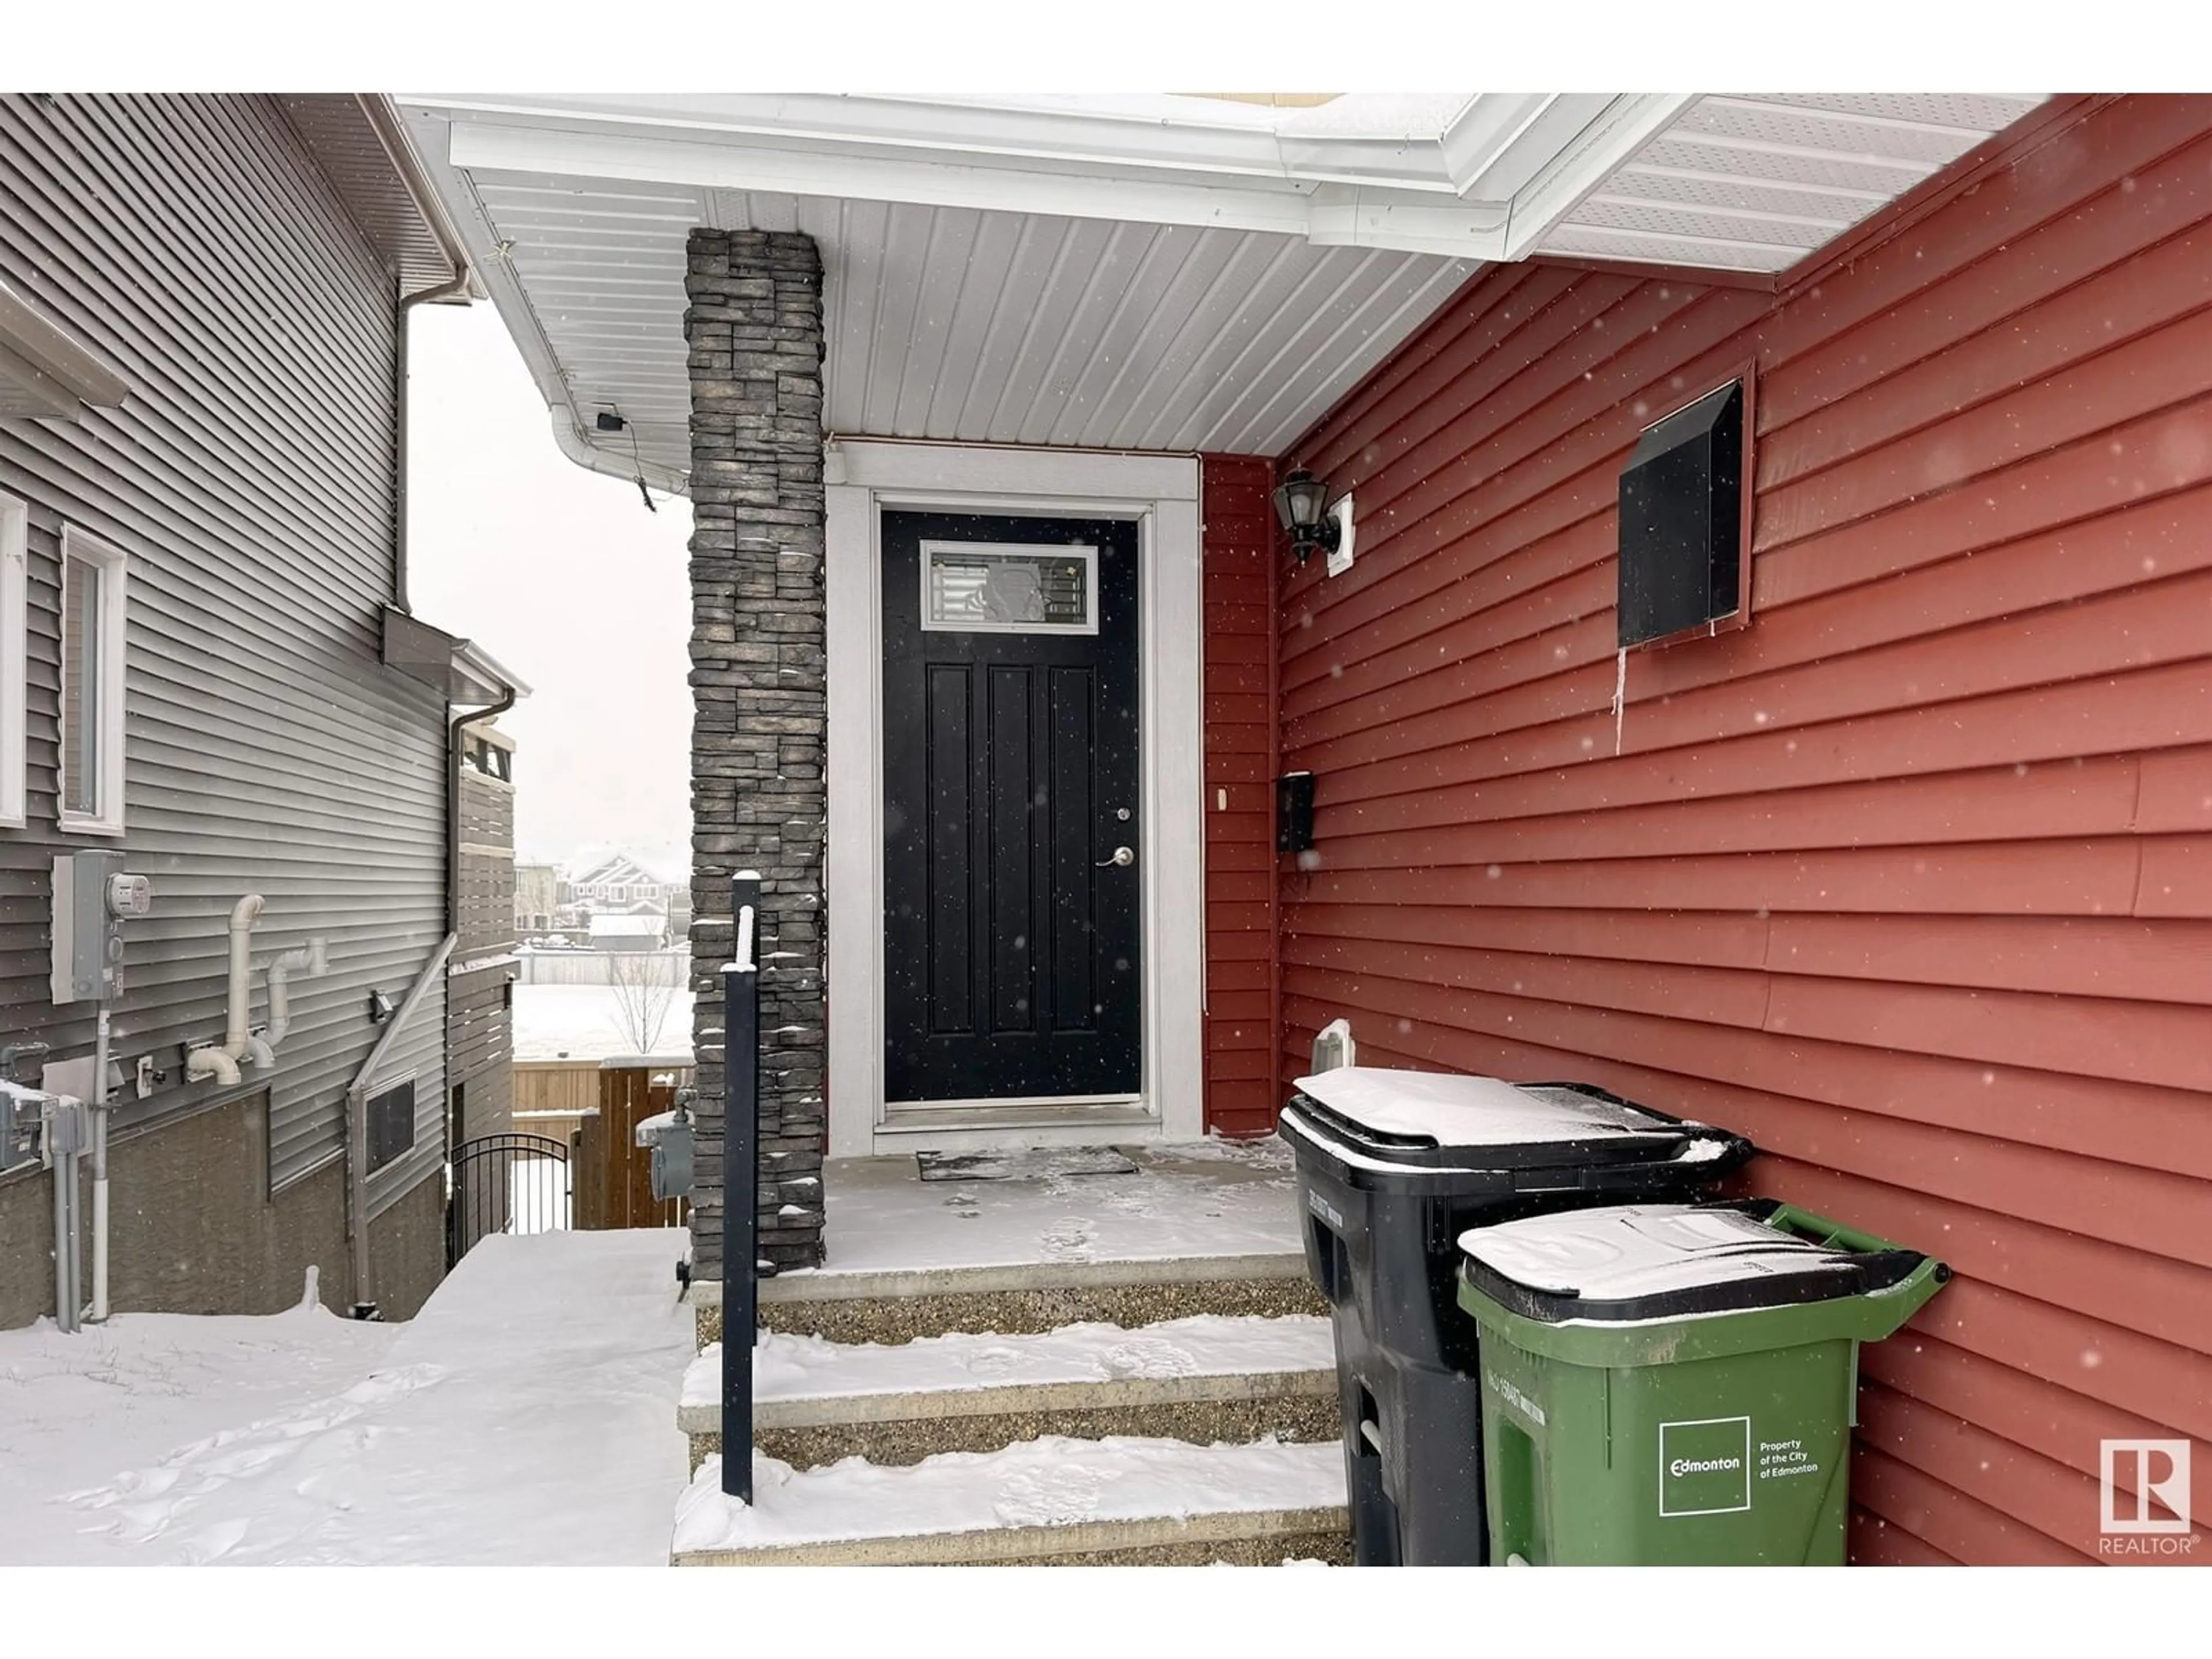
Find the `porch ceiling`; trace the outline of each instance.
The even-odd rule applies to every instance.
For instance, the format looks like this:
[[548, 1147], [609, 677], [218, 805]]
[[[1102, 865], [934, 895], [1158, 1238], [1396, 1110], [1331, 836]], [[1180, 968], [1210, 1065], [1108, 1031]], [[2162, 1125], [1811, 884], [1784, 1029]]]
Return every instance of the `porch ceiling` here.
[[[683, 276], [692, 227], [805, 230], [821, 247], [825, 266], [825, 423], [837, 434], [1040, 446], [1276, 454], [1416, 328], [1484, 261], [1540, 252], [1753, 270], [1783, 270], [2033, 107], [2037, 96], [1486, 94], [1356, 99], [1292, 112], [1188, 99], [402, 98], [406, 131], [550, 404], [556, 441], [580, 464], [680, 491], [689, 466]], [[604, 410], [626, 417], [618, 434], [594, 429]]]
[[1535, 245], [1541, 252], [1765, 272], [1784, 270], [2043, 103], [2045, 94], [1701, 94], [1667, 128], [1583, 196]]

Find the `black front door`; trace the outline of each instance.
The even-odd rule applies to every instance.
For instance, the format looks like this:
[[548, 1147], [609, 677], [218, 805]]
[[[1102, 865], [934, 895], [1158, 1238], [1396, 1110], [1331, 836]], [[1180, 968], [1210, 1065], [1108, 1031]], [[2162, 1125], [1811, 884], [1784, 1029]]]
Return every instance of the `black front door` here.
[[885, 1098], [891, 1103], [1133, 1096], [1141, 1089], [1137, 528], [1133, 522], [886, 511], [883, 516]]

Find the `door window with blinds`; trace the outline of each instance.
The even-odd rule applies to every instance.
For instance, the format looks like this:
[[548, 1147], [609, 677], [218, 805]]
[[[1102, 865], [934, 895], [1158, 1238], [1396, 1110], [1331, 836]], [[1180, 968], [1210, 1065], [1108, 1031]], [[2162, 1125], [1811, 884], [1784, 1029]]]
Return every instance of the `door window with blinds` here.
[[61, 650], [59, 828], [81, 833], [116, 834], [124, 830], [124, 663], [127, 562], [121, 551], [71, 526], [64, 531], [60, 614]]
[[1097, 551], [1095, 546], [926, 541], [921, 544], [921, 626], [924, 631], [1035, 634], [1096, 635], [1098, 631], [1096, 596]]

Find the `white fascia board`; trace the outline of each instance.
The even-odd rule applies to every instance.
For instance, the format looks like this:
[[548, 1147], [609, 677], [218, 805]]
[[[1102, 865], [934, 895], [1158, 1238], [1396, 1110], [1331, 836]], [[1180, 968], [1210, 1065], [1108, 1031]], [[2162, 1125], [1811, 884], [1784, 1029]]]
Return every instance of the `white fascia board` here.
[[[1414, 134], [1304, 140], [1275, 129], [1282, 112], [1193, 99], [1142, 99], [1121, 105], [1079, 106], [1072, 100], [803, 94], [703, 96], [489, 96], [407, 100], [456, 122], [599, 130], [612, 135], [839, 155], [864, 150], [913, 161], [1185, 176], [1193, 182], [1281, 184], [1304, 176], [1287, 161], [1291, 146], [1325, 158], [1340, 143], [1345, 155], [1369, 155], [1352, 176], [1418, 189], [1448, 188], [1431, 133], [1425, 160]], [[1389, 148], [1401, 156], [1395, 171], [1381, 165]]]
[[1447, 197], [1333, 185], [1304, 185], [1293, 191], [1177, 184], [1028, 170], [812, 154], [738, 146], [559, 132], [543, 129], [464, 124], [453, 127], [451, 154], [454, 167], [781, 193], [1112, 221], [1244, 230], [1297, 237], [1321, 245], [1363, 246], [1489, 260], [1501, 258], [1508, 214], [1501, 204], [1456, 203]]
[[1516, 190], [1510, 228], [1500, 258], [1517, 261], [1534, 251], [1536, 244], [1620, 168], [1669, 127], [1697, 100], [1697, 94], [1626, 95], [1616, 98], [1573, 142]]
[[1320, 193], [1310, 211], [1306, 239], [1316, 246], [1342, 246], [1439, 254], [1452, 258], [1488, 261], [1501, 259], [1510, 215], [1506, 205], [1486, 203], [1450, 204], [1339, 185]]
[[[1616, 100], [1611, 94], [1468, 94], [1452, 117], [1435, 131], [1389, 125], [1389, 110], [1376, 109], [1372, 131], [1341, 120], [1312, 130], [1297, 119], [1320, 112], [1294, 111], [1279, 125], [1194, 120], [1182, 106], [1172, 118], [1120, 109], [1045, 108], [1013, 100], [803, 96], [454, 98], [407, 100], [454, 122], [732, 146], [778, 152], [923, 162], [1230, 187], [1289, 189], [1329, 182], [1501, 201]], [[1182, 106], [1211, 105], [1211, 100], [1150, 100]], [[1342, 105], [1391, 103], [1352, 94]]]
[[[671, 495], [688, 495], [688, 473], [644, 459], [626, 447], [603, 446], [587, 434], [578, 410], [567, 397], [565, 382], [561, 382], [559, 400], [549, 402], [548, 413], [556, 444], [568, 459], [586, 469], [633, 483], [641, 483]], [[559, 382], [557, 368], [552, 377]]]
[[471, 682], [471, 691], [483, 691], [489, 694], [469, 700], [486, 703], [496, 702], [510, 690], [518, 702], [532, 695], [532, 688], [472, 641], [457, 641], [452, 659], [455, 672]]
[[456, 121], [452, 129], [450, 158], [456, 168], [525, 172], [817, 197], [1303, 234], [1307, 222], [1305, 196], [1316, 186], [1279, 185], [1272, 190], [1162, 182], [1013, 167], [811, 152], [735, 142], [714, 143], [559, 131], [538, 127]]
[[[1495, 201], [1510, 201], [1548, 167], [1575, 150], [1580, 137], [1618, 100], [1613, 94], [1559, 94], [1482, 101], [1447, 137], [1455, 182], [1462, 195]], [[1486, 117], [1511, 125], [1489, 125]]]

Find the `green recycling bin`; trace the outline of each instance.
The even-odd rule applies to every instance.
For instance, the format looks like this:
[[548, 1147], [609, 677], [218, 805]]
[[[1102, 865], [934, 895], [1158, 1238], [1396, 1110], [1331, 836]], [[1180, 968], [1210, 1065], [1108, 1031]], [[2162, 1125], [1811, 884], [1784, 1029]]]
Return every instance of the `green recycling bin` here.
[[1945, 1264], [1772, 1200], [1729, 1203], [1639, 1205], [1586, 1210], [1471, 1230], [1461, 1236], [1460, 1306], [1476, 1321], [1483, 1395], [1483, 1455], [1492, 1565], [1843, 1565], [1859, 1343], [1889, 1337], [1949, 1279]]

